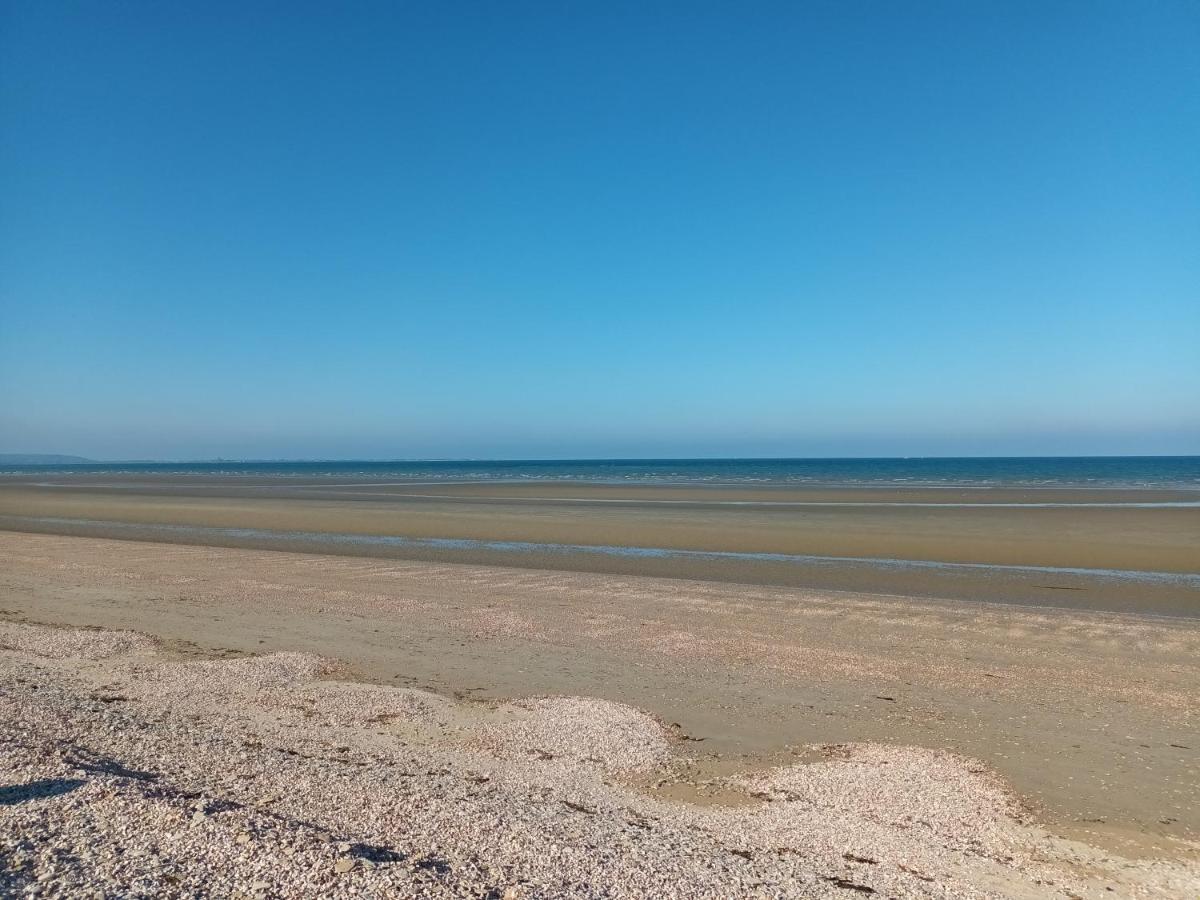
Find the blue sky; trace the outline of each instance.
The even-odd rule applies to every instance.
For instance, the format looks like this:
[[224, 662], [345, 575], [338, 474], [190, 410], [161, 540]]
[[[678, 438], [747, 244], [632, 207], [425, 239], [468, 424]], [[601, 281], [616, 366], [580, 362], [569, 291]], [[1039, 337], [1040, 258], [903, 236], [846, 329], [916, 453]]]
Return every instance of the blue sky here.
[[0, 1], [0, 451], [79, 453], [102, 458], [1200, 453], [1200, 7], [1193, 2], [769, 3], [77, 3]]

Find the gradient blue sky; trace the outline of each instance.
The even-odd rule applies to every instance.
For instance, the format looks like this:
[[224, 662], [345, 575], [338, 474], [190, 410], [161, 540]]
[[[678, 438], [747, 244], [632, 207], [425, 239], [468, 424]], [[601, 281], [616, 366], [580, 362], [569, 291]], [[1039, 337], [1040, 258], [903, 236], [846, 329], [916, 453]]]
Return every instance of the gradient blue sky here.
[[473, 3], [0, 3], [0, 450], [75, 453], [103, 458], [1200, 453], [1200, 4], [1189, 2]]

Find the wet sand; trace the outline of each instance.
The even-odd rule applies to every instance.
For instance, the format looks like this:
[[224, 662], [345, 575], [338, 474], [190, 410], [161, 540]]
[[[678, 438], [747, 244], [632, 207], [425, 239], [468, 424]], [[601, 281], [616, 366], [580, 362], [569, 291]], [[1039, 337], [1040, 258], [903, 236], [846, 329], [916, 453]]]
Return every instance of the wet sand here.
[[[0, 527], [19, 531], [535, 568], [540, 569], [665, 577], [1178, 616], [1200, 616], [1200, 511], [1194, 491], [806, 488], [508, 483], [460, 484], [381, 483], [350, 479], [206, 478], [89, 475], [30, 483], [30, 479], [0, 478]], [[409, 542], [355, 541], [353, 536], [404, 538]], [[620, 548], [684, 552], [619, 553]], [[1143, 579], [1114, 573], [1160, 573]]]

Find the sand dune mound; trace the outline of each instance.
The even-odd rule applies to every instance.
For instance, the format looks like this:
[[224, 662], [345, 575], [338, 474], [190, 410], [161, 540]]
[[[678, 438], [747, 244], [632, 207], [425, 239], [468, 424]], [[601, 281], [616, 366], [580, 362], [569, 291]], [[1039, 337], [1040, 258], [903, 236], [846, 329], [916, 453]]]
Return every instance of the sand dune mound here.
[[0, 623], [0, 648], [14, 650], [49, 659], [77, 659], [98, 660], [126, 654], [152, 652], [153, 642], [139, 633], [127, 631], [104, 631], [88, 629], [64, 629], [13, 623]]
[[391, 725], [400, 724], [423, 725], [446, 725], [454, 719], [454, 702], [428, 692], [343, 682], [314, 683], [302, 692], [312, 714], [328, 724], [343, 726]]
[[336, 661], [310, 654], [294, 652], [278, 652], [260, 656], [164, 665], [134, 671], [135, 685], [139, 680], [161, 697], [165, 693], [183, 697], [189, 705], [210, 706], [226, 696], [239, 702], [230, 712], [250, 716], [266, 716], [310, 726], [361, 727], [399, 724], [438, 725], [450, 719], [453, 702], [426, 692], [375, 685], [321, 680], [338, 669]]
[[591, 698], [562, 697], [517, 700], [498, 711], [498, 720], [483, 727], [477, 735], [478, 745], [506, 758], [564, 759], [577, 763], [592, 763], [614, 772], [649, 771], [670, 757], [669, 737], [663, 726], [651, 715], [623, 704]]
[[789, 804], [793, 810], [809, 810], [827, 815], [846, 815], [861, 819], [865, 811], [876, 824], [899, 828], [920, 828], [954, 844], [967, 844], [976, 849], [1003, 851], [1008, 846], [1004, 838], [1022, 818], [1021, 807], [999, 776], [977, 761], [945, 751], [864, 743], [823, 747], [827, 759], [814, 764], [790, 766], [738, 780], [742, 787], [758, 797]]
[[322, 679], [336, 670], [336, 662], [307, 653], [281, 652], [252, 657], [132, 667], [127, 673], [129, 688], [147, 702], [160, 703], [167, 698], [178, 708], [201, 710], [223, 705], [228, 715], [288, 726], [364, 729], [402, 724], [422, 726], [439, 726], [451, 720], [453, 702], [422, 691]]
[[823, 746], [824, 760], [729, 778], [726, 783], [766, 803], [754, 809], [741, 808], [710, 817], [705, 826], [753, 854], [801, 856], [848, 890], [892, 896], [992, 896], [988, 890], [968, 890], [964, 883], [1007, 885], [1000, 893], [1005, 896], [1022, 877], [1035, 881], [1044, 875], [1037, 859], [1048, 835], [1024, 822], [1022, 809], [1001, 778], [979, 762], [950, 753], [916, 747], [861, 744]]
[[222, 660], [207, 660], [179, 663], [166, 662], [153, 665], [129, 665], [114, 672], [123, 688], [143, 701], [158, 705], [169, 705], [178, 710], [202, 711], [214, 707], [224, 707], [228, 714], [245, 716], [256, 715], [270, 708], [296, 706], [296, 691], [329, 670], [332, 662], [311, 654], [287, 652], [259, 656]]
[[296, 652], [280, 652], [264, 655], [225, 660], [206, 660], [165, 667], [160, 670], [166, 677], [175, 678], [182, 682], [216, 680], [235, 688], [256, 689], [299, 686], [332, 671], [334, 663], [316, 655]]

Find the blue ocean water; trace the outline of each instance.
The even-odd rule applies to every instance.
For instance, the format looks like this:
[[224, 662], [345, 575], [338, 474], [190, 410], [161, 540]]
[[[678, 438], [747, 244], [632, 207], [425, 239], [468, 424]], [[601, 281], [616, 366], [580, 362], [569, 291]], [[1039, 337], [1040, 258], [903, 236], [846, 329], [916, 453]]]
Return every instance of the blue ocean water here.
[[100, 463], [30, 466], [7, 465], [0, 467], [3, 475], [175, 475], [277, 478], [335, 478], [401, 481], [551, 481], [608, 483], [946, 487], [1145, 488], [1200, 490], [1200, 456], [1150, 457], [864, 458], [820, 459], [677, 459], [378, 461], [240, 461]]

